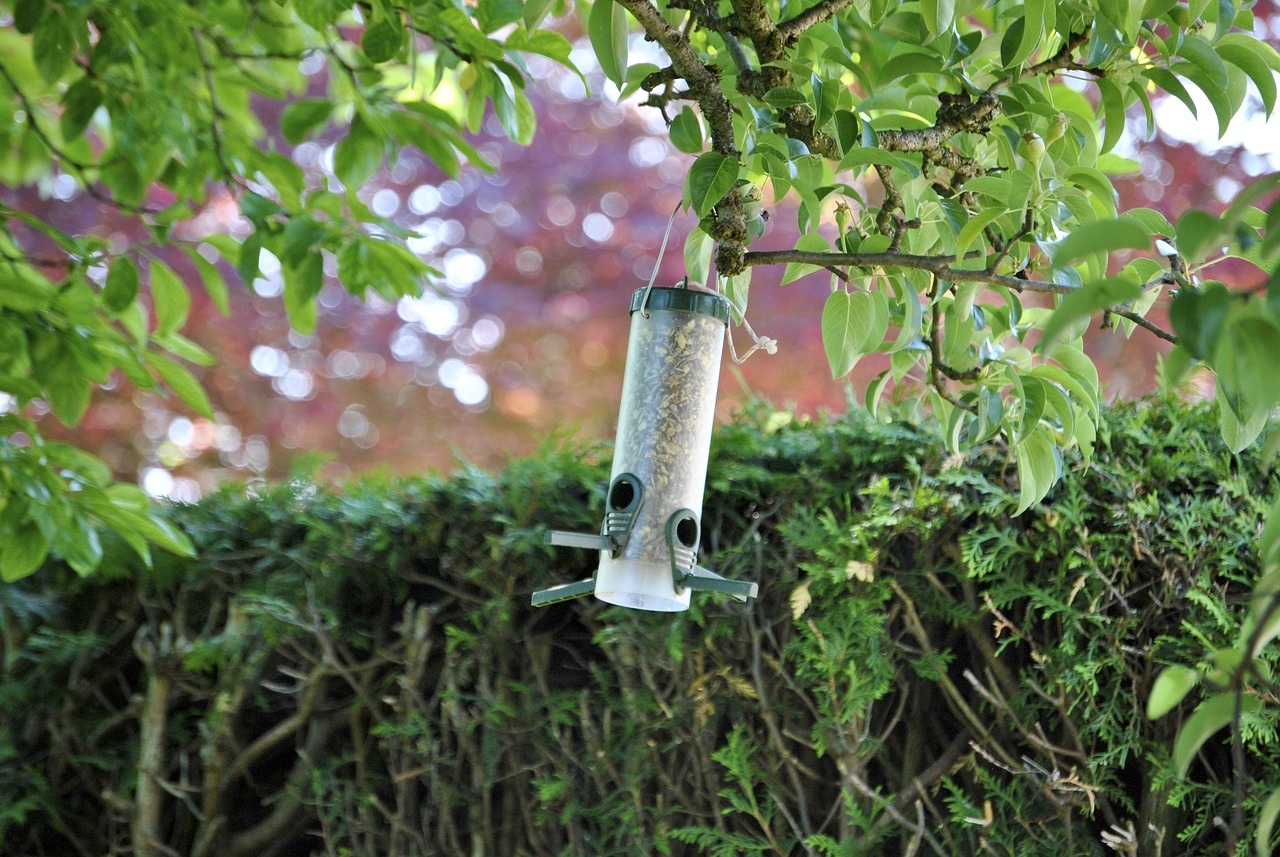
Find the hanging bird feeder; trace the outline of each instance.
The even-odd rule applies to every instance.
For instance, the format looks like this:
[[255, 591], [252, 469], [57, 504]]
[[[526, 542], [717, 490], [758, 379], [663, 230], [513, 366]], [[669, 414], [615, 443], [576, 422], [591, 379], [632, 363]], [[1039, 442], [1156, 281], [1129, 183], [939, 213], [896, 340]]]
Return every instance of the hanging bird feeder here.
[[600, 534], [551, 531], [546, 535], [549, 544], [600, 551], [600, 564], [593, 578], [533, 593], [533, 605], [542, 606], [592, 593], [605, 602], [638, 609], [671, 612], [687, 610], [692, 590], [722, 592], [744, 601], [757, 595], [756, 583], [726, 579], [697, 564], [701, 533], [701, 513], [724, 335], [730, 316], [730, 302], [720, 295], [683, 288], [649, 287], [636, 290], [631, 300], [631, 325], [614, 459]]

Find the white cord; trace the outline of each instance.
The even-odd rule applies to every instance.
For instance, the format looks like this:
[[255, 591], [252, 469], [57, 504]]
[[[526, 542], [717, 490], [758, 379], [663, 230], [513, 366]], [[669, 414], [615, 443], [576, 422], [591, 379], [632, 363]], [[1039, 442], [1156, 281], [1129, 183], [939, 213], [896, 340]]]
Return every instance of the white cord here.
[[[731, 328], [727, 333], [728, 343], [731, 358], [735, 364], [741, 365], [758, 350], [762, 350], [771, 355], [776, 354], [778, 347], [777, 341], [769, 337], [762, 337], [756, 333], [741, 311], [733, 301], [725, 298], [734, 312], [753, 340], [753, 345], [741, 358], [737, 355]], [[717, 290], [709, 289], [705, 285], [696, 283], [689, 284], [710, 293], [726, 297]]]

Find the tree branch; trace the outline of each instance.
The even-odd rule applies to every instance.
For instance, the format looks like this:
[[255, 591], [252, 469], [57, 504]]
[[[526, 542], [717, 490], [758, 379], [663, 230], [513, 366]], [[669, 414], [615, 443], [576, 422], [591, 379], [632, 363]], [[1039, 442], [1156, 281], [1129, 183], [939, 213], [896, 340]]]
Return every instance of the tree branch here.
[[[819, 251], [780, 250], [776, 251], [747, 251], [742, 259], [745, 267], [795, 263], [827, 268], [838, 266], [865, 268], [901, 268], [931, 272], [941, 279], [954, 282], [979, 282], [1002, 286], [1019, 293], [1069, 294], [1079, 288], [1072, 285], [992, 273], [986, 269], [972, 270], [951, 267], [958, 260], [953, 256], [925, 256], [897, 253], [843, 253]], [[1120, 307], [1109, 310], [1134, 323], [1161, 339], [1176, 344], [1178, 337], [1131, 310]]]
[[817, 4], [789, 19], [777, 25], [778, 32], [788, 44], [792, 43], [806, 30], [833, 17], [846, 7], [852, 4], [854, 0], [822, 0]]
[[631, 13], [651, 37], [666, 51], [679, 75], [688, 83], [692, 96], [696, 99], [708, 124], [713, 149], [725, 155], [736, 158], [740, 155], [734, 144], [732, 109], [720, 86], [716, 74], [703, 63], [685, 35], [669, 24], [651, 0], [617, 0], [621, 6]]

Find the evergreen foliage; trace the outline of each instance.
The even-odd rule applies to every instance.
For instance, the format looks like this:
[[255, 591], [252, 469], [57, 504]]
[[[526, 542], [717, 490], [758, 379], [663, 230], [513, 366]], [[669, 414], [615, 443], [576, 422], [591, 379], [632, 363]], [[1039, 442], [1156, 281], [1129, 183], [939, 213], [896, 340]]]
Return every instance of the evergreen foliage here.
[[1075, 462], [1044, 504], [1015, 519], [1018, 489], [1004, 449], [990, 443], [963, 455], [947, 451], [934, 434], [856, 414], [838, 421], [798, 419], [762, 406], [720, 430], [713, 450], [702, 547], [720, 573], [760, 581], [762, 598], [749, 606], [705, 596], [687, 614], [643, 614], [587, 600], [531, 609], [531, 590], [591, 574], [592, 557], [542, 544], [546, 527], [594, 528], [608, 472], [594, 450], [556, 447], [498, 473], [358, 484], [338, 493], [300, 481], [254, 494], [229, 491], [172, 514], [197, 547], [194, 559], [158, 555], [149, 570], [122, 544], [105, 542], [101, 573], [86, 579], [59, 565], [0, 591], [0, 853], [32, 855], [120, 853], [214, 855], [355, 854], [934, 854], [1101, 855], [1110, 853], [1225, 854], [1250, 831], [1231, 829], [1239, 791], [1249, 820], [1280, 778], [1268, 651], [1244, 685], [1251, 703], [1236, 729], [1207, 740], [1178, 780], [1174, 737], [1194, 698], [1153, 721], [1144, 706], [1162, 665], [1195, 663], [1236, 641], [1259, 570], [1258, 532], [1275, 485], [1257, 455], [1228, 453], [1211, 410], [1166, 399], [1105, 411], [1091, 463]]

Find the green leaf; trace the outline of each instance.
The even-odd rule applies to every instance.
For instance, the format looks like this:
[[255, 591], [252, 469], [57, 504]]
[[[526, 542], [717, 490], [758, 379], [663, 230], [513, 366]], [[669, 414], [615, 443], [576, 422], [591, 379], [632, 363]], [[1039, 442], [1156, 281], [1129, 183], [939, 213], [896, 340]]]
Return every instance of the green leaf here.
[[544, 18], [555, 4], [557, 0], [529, 0], [525, 3], [523, 15], [526, 30], [530, 32], [536, 31]]
[[[132, 526], [149, 541], [164, 549], [181, 556], [194, 556], [194, 548], [187, 535], [171, 523], [151, 506], [151, 502], [144, 492], [136, 486], [117, 482], [105, 491], [110, 505], [120, 514], [132, 516]], [[95, 512], [101, 512], [101, 507], [95, 507]]]
[[524, 12], [523, 0], [479, 0], [476, 9], [476, 20], [482, 33], [491, 34], [498, 30], [522, 19]]
[[602, 71], [609, 80], [619, 87], [624, 85], [628, 56], [628, 27], [625, 9], [614, 0], [595, 0], [588, 15], [588, 36]]
[[44, 451], [50, 463], [60, 471], [72, 473], [76, 479], [90, 485], [103, 488], [112, 482], [113, 476], [111, 469], [101, 460], [85, 451], [66, 443], [56, 442], [45, 442]]
[[870, 292], [837, 290], [830, 295], [824, 306], [821, 322], [823, 342], [833, 377], [838, 379], [848, 374], [861, 357], [881, 344], [888, 329], [887, 309], [882, 296], [879, 303]]
[[51, 14], [44, 15], [34, 33], [32, 51], [37, 69], [46, 83], [55, 83], [71, 65], [75, 48], [70, 26], [63, 11], [59, 10]]
[[522, 91], [516, 90], [513, 96], [508, 96], [505, 90], [495, 90], [493, 101], [495, 112], [505, 132], [511, 140], [525, 147], [532, 143], [536, 129], [536, 114], [532, 105], [527, 96]]
[[696, 155], [703, 150], [703, 136], [701, 124], [696, 114], [689, 107], [684, 107], [671, 123], [670, 128], [670, 135], [673, 145], [680, 151], [690, 154]]
[[860, 143], [859, 136], [859, 121], [856, 115], [850, 110], [841, 108], [836, 110], [833, 119], [838, 143], [842, 153], [846, 153]]
[[60, 122], [62, 135], [65, 142], [69, 143], [82, 136], [93, 115], [102, 102], [102, 92], [97, 81], [86, 75], [76, 80], [67, 90], [62, 100], [63, 110]]
[[217, 362], [215, 356], [201, 346], [179, 333], [175, 333], [164, 337], [154, 337], [153, 342], [179, 358], [200, 366], [211, 366]]
[[228, 290], [226, 284], [225, 279], [215, 266], [203, 257], [196, 248], [188, 248], [188, 255], [191, 259], [203, 283], [207, 294], [223, 316], [227, 316], [230, 311]]
[[31, 34], [39, 24], [48, 8], [48, 0], [18, 0], [14, 5], [14, 24], [17, 31], [25, 35]]
[[1132, 220], [1114, 219], [1085, 224], [1076, 228], [1064, 238], [1055, 244], [1045, 246], [1054, 268], [1060, 269], [1070, 262], [1085, 256], [1123, 249], [1148, 249], [1151, 245], [1151, 235], [1142, 224]]
[[1069, 326], [1106, 308], [1117, 306], [1138, 297], [1142, 293], [1141, 284], [1126, 276], [1116, 276], [1088, 282], [1082, 287], [1064, 295], [1044, 326], [1039, 347], [1046, 350]]
[[1253, 444], [1267, 424], [1270, 415], [1267, 410], [1260, 410], [1251, 414], [1246, 422], [1241, 423], [1232, 408], [1219, 399], [1217, 403], [1219, 411], [1219, 427], [1224, 441], [1233, 454], [1237, 454]]
[[1280, 69], [1274, 67], [1269, 60], [1274, 57], [1280, 64], [1280, 55], [1276, 55], [1275, 49], [1256, 38], [1233, 32], [1223, 37], [1215, 47], [1217, 52], [1222, 59], [1240, 69], [1253, 82], [1259, 93], [1264, 107], [1264, 115], [1269, 118], [1276, 104], [1277, 90], [1274, 72]]
[[1184, 258], [1191, 262], [1201, 261], [1226, 242], [1223, 235], [1224, 225], [1221, 219], [1199, 209], [1191, 209], [1184, 212], [1178, 219], [1175, 230], [1176, 246]]
[[382, 165], [382, 140], [370, 129], [361, 115], [357, 113], [353, 119], [347, 134], [337, 145], [334, 152], [334, 172], [347, 188], [355, 189], [366, 183], [378, 170]]
[[214, 419], [214, 414], [206, 392], [187, 369], [176, 362], [158, 353], [150, 352], [146, 356], [146, 362], [165, 384], [170, 389], [184, 402], [199, 414], [209, 419]]
[[1151, 721], [1162, 717], [1178, 705], [1200, 682], [1200, 671], [1179, 664], [1167, 667], [1159, 674], [1154, 683], [1147, 702], [1146, 715]]
[[155, 336], [165, 336], [179, 330], [186, 322], [190, 307], [190, 296], [186, 287], [179, 277], [168, 265], [153, 256], [150, 260], [150, 287], [156, 321]]
[[0, 265], [0, 307], [26, 313], [46, 308], [55, 293], [50, 282], [27, 265], [17, 264]]
[[284, 280], [283, 301], [290, 323], [299, 333], [309, 334], [314, 331], [317, 318], [317, 311], [315, 300], [324, 284], [323, 259], [321, 253], [312, 251], [307, 253], [297, 265], [286, 265], [283, 269]]
[[780, 109], [808, 104], [808, 99], [803, 92], [793, 87], [782, 86], [773, 88], [764, 94], [763, 99], [770, 106]]
[[719, 277], [719, 290], [735, 307], [739, 316], [745, 316], [747, 309], [752, 270], [749, 266], [743, 272], [731, 277]]
[[1101, 172], [1091, 167], [1074, 167], [1064, 171], [1063, 180], [1089, 192], [1095, 201], [1104, 207], [1107, 213], [1114, 215], [1117, 211], [1118, 201], [1118, 195], [1111, 181]]
[[[737, 160], [714, 151], [705, 153], [697, 158], [690, 169], [687, 180], [688, 197], [700, 219], [708, 214], [733, 187], [738, 177], [740, 165]], [[606, 0], [612, 4], [613, 0]]]
[[1097, 83], [1102, 103], [1105, 127], [1103, 141], [1099, 150], [1103, 153], [1109, 152], [1120, 139], [1125, 125], [1125, 112], [1124, 97], [1120, 89], [1108, 79], [1104, 77], [1098, 79]]
[[1124, 212], [1120, 219], [1127, 220], [1133, 220], [1142, 226], [1150, 236], [1162, 235], [1171, 237], [1175, 235], [1176, 230], [1163, 214], [1150, 208], [1134, 208]]
[[1044, 428], [1040, 427], [1016, 445], [1017, 467], [1019, 482], [1019, 502], [1013, 516], [1019, 515], [1044, 498], [1057, 480], [1060, 466], [1060, 456]]
[[79, 422], [88, 406], [92, 391], [92, 385], [84, 369], [69, 350], [61, 350], [52, 362], [44, 370], [44, 390], [54, 415], [68, 427], [73, 427]]
[[1184, 58], [1200, 69], [1203, 75], [1203, 81], [1213, 89], [1224, 90], [1228, 87], [1228, 71], [1222, 59], [1205, 40], [1192, 33], [1184, 32], [1176, 54]]
[[1199, 288], [1180, 289], [1170, 305], [1170, 320], [1181, 346], [1193, 357], [1204, 361], [1211, 357], [1231, 308], [1233, 299], [1228, 289], [1220, 283], [1212, 281]]
[[1019, 65], [1029, 59], [1039, 44], [1045, 29], [1046, 15], [1052, 13], [1052, 0], [1027, 0], [1024, 6], [1023, 24], [1017, 48], [1011, 56], [1001, 58], [1005, 67]]
[[103, 555], [103, 550], [98, 533], [89, 520], [76, 514], [53, 534], [51, 547], [77, 574], [84, 576], [93, 572], [101, 562]]
[[957, 239], [956, 256], [962, 259], [987, 226], [1006, 213], [1006, 209], [1002, 207], [982, 208], [972, 216], [962, 229]]
[[811, 85], [814, 95], [814, 128], [823, 128], [831, 119], [839, 103], [839, 95], [847, 88], [838, 80], [823, 80], [815, 74], [811, 76]]
[[42, 565], [48, 554], [50, 546], [48, 538], [36, 523], [28, 518], [24, 518], [20, 524], [7, 533], [0, 547], [0, 580], [10, 583], [31, 575]]
[[[831, 249], [825, 238], [821, 234], [814, 232], [801, 235], [794, 246], [796, 250], [812, 252], [827, 252]], [[818, 265], [789, 262], [786, 267], [779, 285], [787, 285], [804, 276], [823, 269]]]
[[295, 145], [299, 143], [314, 129], [327, 121], [332, 113], [334, 105], [330, 100], [322, 98], [304, 98], [289, 103], [281, 113], [280, 130], [288, 142]]
[[687, 235], [683, 251], [685, 271], [691, 282], [706, 286], [710, 278], [710, 265], [714, 244], [714, 239], [699, 227], [695, 227]]
[[[1200, 749], [1208, 739], [1234, 720], [1236, 707], [1236, 695], [1225, 691], [1203, 700], [1183, 724], [1177, 736], [1173, 750], [1172, 758], [1178, 779], [1184, 779], [1191, 763]], [[1255, 711], [1262, 705], [1256, 696], [1244, 696], [1241, 700], [1241, 714]]]
[[1229, 404], [1247, 425], [1260, 413], [1268, 413], [1280, 403], [1280, 374], [1276, 374], [1275, 367], [1280, 366], [1280, 328], [1268, 317], [1241, 317], [1227, 328], [1227, 333], [1218, 344], [1209, 362], [1217, 374], [1220, 387], [1219, 395], [1225, 395]]
[[1272, 847], [1272, 835], [1277, 817], [1280, 813], [1280, 788], [1270, 794], [1258, 813], [1258, 819], [1255, 837], [1255, 851], [1256, 857], [1268, 857], [1275, 853]]
[[406, 33], [403, 23], [396, 14], [381, 16], [367, 26], [362, 35], [360, 45], [366, 57], [374, 64], [389, 61], [399, 54], [406, 42]]
[[943, 34], [950, 29], [955, 17], [955, 0], [921, 0], [921, 7], [926, 27], [931, 35]]
[[902, 157], [878, 148], [864, 146], [849, 149], [842, 158], [837, 168], [837, 172], [856, 167], [861, 167], [869, 165], [878, 165], [903, 169], [913, 177], [919, 176], [920, 170], [916, 165]]
[[1145, 76], [1163, 90], [1176, 98], [1189, 110], [1193, 117], [1198, 117], [1198, 110], [1195, 100], [1179, 79], [1171, 72], [1166, 69], [1158, 67], [1153, 67], [1141, 71]]
[[110, 313], [119, 313], [132, 304], [139, 291], [139, 277], [136, 265], [130, 257], [120, 257], [110, 267], [103, 292], [103, 304]]

